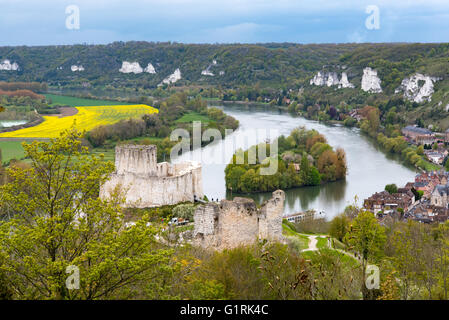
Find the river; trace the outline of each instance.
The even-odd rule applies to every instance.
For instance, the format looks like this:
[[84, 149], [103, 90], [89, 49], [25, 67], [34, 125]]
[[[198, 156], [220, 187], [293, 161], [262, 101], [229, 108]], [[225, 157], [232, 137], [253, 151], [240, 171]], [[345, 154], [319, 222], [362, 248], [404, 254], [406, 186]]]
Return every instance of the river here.
[[0, 127], [10, 127], [18, 125], [21, 125], [26, 123], [29, 121], [23, 120], [0, 120]]
[[[362, 134], [358, 128], [349, 128], [338, 125], [328, 125], [315, 121], [293, 116], [283, 111], [260, 107], [227, 105], [220, 107], [228, 114], [239, 120], [240, 124], [239, 129], [218, 142], [182, 155], [177, 161], [189, 159], [201, 161], [203, 165], [202, 173], [204, 193], [210, 199], [230, 199], [237, 195], [226, 192], [224, 169], [229, 162], [235, 150], [241, 147], [245, 149], [250, 145], [264, 141], [268, 137], [261, 134], [256, 136], [254, 129], [265, 131], [270, 130], [276, 130], [278, 135], [283, 134], [287, 136], [293, 129], [299, 126], [304, 126], [308, 129], [315, 129], [326, 137], [330, 145], [343, 148], [346, 153], [348, 170], [347, 179], [314, 187], [305, 187], [286, 190], [286, 198], [284, 214], [294, 213], [311, 209], [325, 212], [328, 220], [342, 212], [347, 205], [354, 203], [355, 196], [359, 198], [358, 205], [362, 204], [363, 200], [375, 192], [383, 190], [386, 184], [395, 183], [399, 186], [403, 186], [407, 181], [414, 181], [416, 170], [401, 164], [398, 159], [379, 150], [368, 137]], [[259, 193], [239, 196], [251, 197], [259, 203], [271, 197], [271, 193]], [[249, 136], [248, 140], [242, 141], [244, 136]]]

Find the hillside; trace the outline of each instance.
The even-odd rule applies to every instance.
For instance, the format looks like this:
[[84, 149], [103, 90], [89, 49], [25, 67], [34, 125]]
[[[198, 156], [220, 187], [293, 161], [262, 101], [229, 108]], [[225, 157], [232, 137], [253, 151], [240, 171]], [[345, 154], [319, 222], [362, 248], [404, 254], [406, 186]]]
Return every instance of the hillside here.
[[[368, 52], [375, 51], [385, 45], [369, 44], [322, 44], [318, 45], [284, 44], [235, 44], [223, 45], [134, 42], [115, 42], [107, 45], [85, 45], [0, 47], [0, 62], [4, 64], [4, 69], [0, 68], [0, 80], [17, 81], [45, 81], [51, 85], [88, 82], [92, 85], [141, 85], [147, 87], [155, 87], [179, 68], [181, 73], [181, 79], [177, 82], [184, 85], [199, 84], [239, 85], [259, 83], [274, 86], [300, 84], [323, 66], [337, 62], [343, 57], [349, 61], [357, 57], [356, 53], [366, 50]], [[395, 50], [399, 45], [387, 45]], [[431, 45], [437, 49], [441, 45]]]
[[449, 107], [449, 44], [390, 43], [368, 44], [314, 44], [306, 45], [287, 43], [245, 44], [192, 44], [141, 42], [116, 42], [106, 45], [85, 45], [0, 47], [0, 81], [27, 81], [46, 82], [51, 88], [68, 89], [81, 89], [91, 91], [98, 89], [135, 91], [135, 95], [150, 95], [157, 87], [201, 88], [216, 87], [219, 93], [204, 92], [203, 96], [229, 100], [254, 100], [268, 102], [274, 100], [280, 105], [286, 97], [295, 100], [306, 108], [318, 104], [325, 107], [331, 105], [348, 105], [352, 108], [358, 108], [368, 104], [380, 107], [383, 116], [394, 105], [403, 123], [412, 123], [422, 118], [424, 125], [434, 124], [444, 129], [449, 127], [448, 111]]

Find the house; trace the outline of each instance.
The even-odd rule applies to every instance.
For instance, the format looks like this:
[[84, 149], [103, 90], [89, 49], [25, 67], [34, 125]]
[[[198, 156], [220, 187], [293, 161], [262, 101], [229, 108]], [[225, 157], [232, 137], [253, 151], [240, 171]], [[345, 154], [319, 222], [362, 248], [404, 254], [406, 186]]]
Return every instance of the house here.
[[379, 192], [374, 194], [370, 197], [364, 200], [364, 208], [371, 211], [375, 214], [382, 212], [387, 214], [391, 214], [401, 209], [406, 213], [410, 209], [412, 208], [415, 202], [415, 197], [413, 193], [409, 190], [401, 187], [401, 192], [391, 194], [386, 191]]
[[428, 160], [434, 163], [439, 165], [442, 164], [445, 158], [446, 157], [444, 153], [442, 153], [440, 152], [427, 150], [424, 152]]
[[436, 139], [434, 135], [430, 130], [422, 128], [415, 126], [407, 126], [402, 129], [402, 134], [412, 142], [416, 144], [432, 144], [435, 140]]
[[449, 209], [444, 207], [438, 206], [433, 205], [426, 202], [415, 207], [412, 217], [414, 220], [425, 223], [436, 222], [443, 222], [447, 220], [449, 215]]
[[431, 196], [430, 200], [432, 205], [437, 206], [443, 207], [447, 208], [448, 206], [449, 184], [445, 184], [447, 185], [438, 185], [436, 186], [431, 194]]

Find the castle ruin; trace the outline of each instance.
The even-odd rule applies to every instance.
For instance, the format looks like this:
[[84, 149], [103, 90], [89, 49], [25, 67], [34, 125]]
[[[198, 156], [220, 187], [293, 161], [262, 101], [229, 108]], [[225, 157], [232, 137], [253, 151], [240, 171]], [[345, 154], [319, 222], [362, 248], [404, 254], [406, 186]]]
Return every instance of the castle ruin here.
[[186, 162], [178, 164], [171, 164], [167, 162], [157, 163], [157, 149], [155, 145], [122, 145], [115, 148], [115, 165], [116, 171], [111, 175], [109, 179], [100, 189], [100, 196], [102, 199], [109, 198], [111, 194], [117, 187], [121, 187], [126, 193], [126, 201], [125, 206], [142, 208], [176, 204], [176, 203], [189, 201], [192, 202], [196, 199], [203, 198], [201, 166], [198, 162]]
[[282, 230], [282, 223], [285, 195], [283, 190], [278, 190], [273, 193], [272, 198], [264, 203], [261, 208], [257, 208], [254, 200], [245, 198], [236, 197], [233, 201], [223, 200], [219, 202], [210, 202], [197, 208], [194, 214], [193, 244], [207, 248], [222, 250], [255, 243], [256, 241], [264, 239], [274, 241], [283, 241]]

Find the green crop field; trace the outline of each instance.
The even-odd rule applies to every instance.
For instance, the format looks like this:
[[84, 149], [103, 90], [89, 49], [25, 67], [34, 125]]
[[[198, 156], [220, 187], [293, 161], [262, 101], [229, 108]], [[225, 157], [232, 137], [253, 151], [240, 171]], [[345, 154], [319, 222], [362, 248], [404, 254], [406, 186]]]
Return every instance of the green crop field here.
[[24, 152], [23, 148], [21, 144], [24, 140], [0, 140], [0, 149], [2, 153], [2, 163], [6, 163], [10, 161], [11, 159], [15, 159], [19, 160], [23, 158], [24, 156]]
[[211, 120], [210, 118], [204, 115], [202, 115], [196, 112], [190, 112], [188, 113], [183, 115], [180, 119], [176, 120], [177, 123], [187, 123], [195, 121], [200, 121], [204, 123], [210, 122]]
[[51, 105], [66, 105], [74, 107], [81, 106], [96, 106], [119, 105], [125, 105], [129, 104], [129, 103], [110, 100], [106, 100], [90, 99], [74, 97], [70, 96], [66, 96], [51, 94], [45, 94], [46, 100], [51, 99], [52, 101]]

